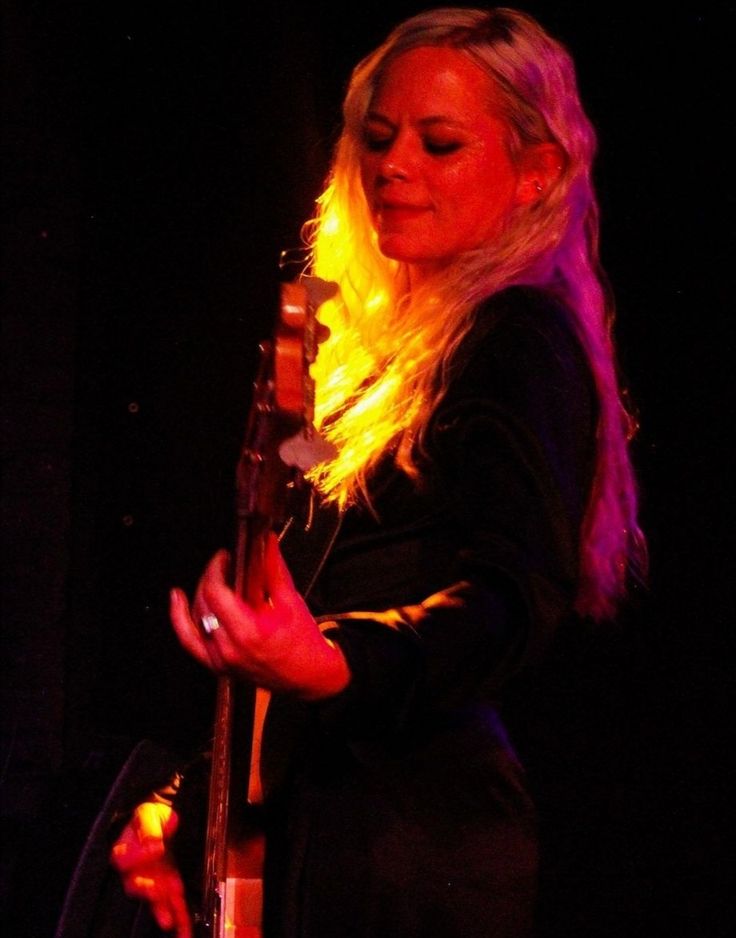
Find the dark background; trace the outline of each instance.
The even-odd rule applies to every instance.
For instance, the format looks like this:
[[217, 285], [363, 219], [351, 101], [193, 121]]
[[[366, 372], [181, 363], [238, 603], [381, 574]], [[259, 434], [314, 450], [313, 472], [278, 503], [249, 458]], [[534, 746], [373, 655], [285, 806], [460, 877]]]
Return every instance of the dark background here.
[[[3, 18], [3, 257], [2, 888], [4, 925], [25, 938], [50, 935], [80, 846], [124, 758], [141, 737], [185, 748], [209, 727], [212, 684], [177, 648], [166, 621], [166, 593], [172, 583], [191, 588], [207, 556], [230, 539], [233, 470], [248, 403], [257, 342], [271, 330], [279, 249], [296, 245], [325, 173], [348, 70], [395, 22], [426, 4], [271, 3], [260, 8], [240, 2], [6, 2]], [[583, 99], [599, 131], [603, 258], [617, 293], [620, 365], [642, 419], [635, 454], [642, 482], [644, 523], [651, 543], [652, 578], [621, 623], [578, 660], [577, 679], [553, 701], [567, 729], [555, 731], [575, 763], [557, 776], [575, 824], [587, 831], [566, 888], [576, 894], [574, 919], [559, 900], [560, 935], [730, 935], [727, 803], [733, 783], [725, 731], [730, 702], [733, 520], [730, 512], [732, 411], [725, 400], [732, 381], [733, 168], [730, 153], [734, 4], [701, 2], [681, 7], [540, 1], [522, 6], [568, 44], [578, 64]]]

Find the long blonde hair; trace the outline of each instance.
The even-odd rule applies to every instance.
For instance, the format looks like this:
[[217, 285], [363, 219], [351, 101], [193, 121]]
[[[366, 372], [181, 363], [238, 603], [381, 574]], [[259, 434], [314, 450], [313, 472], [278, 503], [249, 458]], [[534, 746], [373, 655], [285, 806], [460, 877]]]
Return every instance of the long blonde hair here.
[[[446, 386], [446, 371], [453, 354], [473, 324], [475, 309], [483, 299], [513, 284], [535, 284], [553, 293], [566, 304], [594, 376], [600, 404], [595, 479], [581, 534], [580, 584], [577, 603], [580, 613], [600, 618], [610, 615], [624, 589], [628, 570], [644, 566], [644, 542], [637, 523], [637, 492], [627, 446], [634, 426], [621, 400], [611, 336], [612, 308], [599, 262], [597, 205], [590, 175], [597, 139], [579, 100], [574, 66], [567, 50], [526, 14], [503, 8], [488, 11], [442, 7], [416, 16], [399, 25], [379, 48], [356, 66], [343, 104], [344, 122], [327, 187], [319, 199], [316, 217], [308, 227], [313, 273], [340, 284], [340, 298], [325, 305], [320, 316], [332, 332], [315, 365], [318, 425], [337, 448], [337, 456], [314, 472], [314, 481], [325, 497], [345, 505], [367, 495], [366, 481], [379, 460], [392, 451], [397, 464], [411, 476], [416, 472], [414, 456], [430, 417]], [[503, 114], [510, 128], [512, 158], [532, 143], [555, 142], [567, 157], [561, 176], [538, 201], [517, 207], [495, 242], [462, 255], [435, 280], [409, 293], [406, 267], [380, 254], [359, 177], [362, 125], [372, 97], [389, 63], [410, 48], [435, 45], [458, 48], [485, 71], [500, 92]]]

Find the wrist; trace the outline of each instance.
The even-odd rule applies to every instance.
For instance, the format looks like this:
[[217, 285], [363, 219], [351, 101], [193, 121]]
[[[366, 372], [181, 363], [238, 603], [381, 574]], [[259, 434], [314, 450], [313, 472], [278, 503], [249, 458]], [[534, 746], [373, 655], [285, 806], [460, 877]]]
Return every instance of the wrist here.
[[177, 771], [173, 775], [167, 784], [153, 791], [149, 799], [151, 802], [169, 807], [173, 807], [180, 789], [183, 778], [182, 773]]
[[314, 657], [308, 680], [303, 685], [299, 696], [306, 700], [318, 700], [336, 695], [344, 690], [350, 681], [351, 675], [349, 667], [342, 651], [338, 645], [332, 641], [321, 636], [321, 640], [318, 652]]

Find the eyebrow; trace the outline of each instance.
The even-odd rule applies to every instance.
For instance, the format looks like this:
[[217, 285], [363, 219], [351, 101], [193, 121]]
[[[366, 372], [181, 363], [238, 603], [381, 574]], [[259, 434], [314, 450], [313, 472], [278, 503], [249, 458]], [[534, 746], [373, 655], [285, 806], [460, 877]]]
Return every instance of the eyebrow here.
[[[461, 121], [447, 115], [429, 115], [420, 119], [417, 123], [422, 127], [430, 127], [437, 124], [442, 124], [458, 128], [464, 128], [466, 125]], [[370, 111], [366, 113], [365, 120], [381, 123], [394, 128], [395, 124], [388, 118], [377, 112]]]

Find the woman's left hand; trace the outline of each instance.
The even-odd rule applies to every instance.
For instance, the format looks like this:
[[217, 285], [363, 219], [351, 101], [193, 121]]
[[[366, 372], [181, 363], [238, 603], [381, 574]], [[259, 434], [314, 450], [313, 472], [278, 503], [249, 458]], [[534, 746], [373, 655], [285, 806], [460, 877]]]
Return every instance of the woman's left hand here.
[[148, 801], [138, 805], [112, 848], [110, 860], [119, 873], [127, 895], [147, 902], [154, 918], [162, 931], [173, 932], [172, 938], [192, 938], [192, 923], [187, 904], [183, 880], [168, 849], [168, 843], [175, 833], [178, 825], [178, 816], [170, 805]]
[[[344, 689], [350, 678], [349, 668], [340, 649], [324, 638], [301, 596], [297, 591], [279, 549], [275, 535], [270, 535], [266, 546], [261, 593], [268, 599], [252, 606], [232, 590], [227, 581], [229, 557], [226, 551], [219, 551], [209, 563], [200, 581], [192, 608], [182, 590], [172, 589], [170, 612], [172, 622], [180, 642], [189, 653], [211, 670], [245, 679], [267, 689], [294, 693], [306, 699], [316, 699], [333, 695]], [[204, 631], [202, 618], [214, 615], [217, 625], [214, 630]]]

